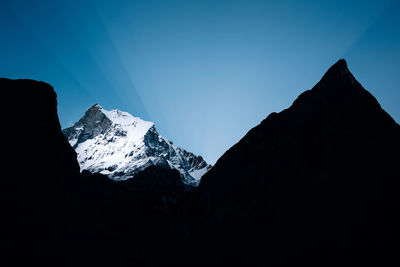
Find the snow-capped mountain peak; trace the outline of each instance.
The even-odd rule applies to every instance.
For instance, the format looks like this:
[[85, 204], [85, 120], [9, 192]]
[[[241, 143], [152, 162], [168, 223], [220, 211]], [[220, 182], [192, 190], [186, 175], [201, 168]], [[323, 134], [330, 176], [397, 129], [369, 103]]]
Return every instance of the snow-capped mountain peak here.
[[118, 180], [123, 180], [131, 178], [137, 173], [150, 165], [158, 165], [167, 168], [177, 169], [181, 174], [182, 179], [185, 183], [196, 186], [200, 181], [201, 177], [212, 167], [203, 160], [203, 158], [176, 146], [170, 141], [162, 137], [157, 131], [153, 123], [133, 116], [129, 113], [118, 110], [105, 110], [99, 104], [95, 104], [86, 111], [84, 116], [76, 123], [71, 127], [64, 129], [63, 131], [71, 145], [76, 150], [78, 157], [78, 161], [82, 170], [86, 169], [92, 172], [99, 172], [108, 175], [111, 179]]

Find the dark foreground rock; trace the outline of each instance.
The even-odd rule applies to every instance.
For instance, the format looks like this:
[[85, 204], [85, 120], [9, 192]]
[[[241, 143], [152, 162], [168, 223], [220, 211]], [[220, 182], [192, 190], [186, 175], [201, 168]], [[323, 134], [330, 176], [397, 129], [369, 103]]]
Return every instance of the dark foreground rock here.
[[150, 166], [133, 178], [125, 181], [116, 182], [101, 174], [91, 174], [87, 172], [83, 172], [76, 188], [79, 190], [73, 204], [74, 206], [72, 226], [73, 231], [70, 236], [71, 247], [69, 253], [79, 262], [83, 261], [90, 265], [103, 266], [157, 265], [172, 261], [179, 253], [177, 249], [182, 246], [184, 239], [182, 213], [182, 201], [193, 188], [186, 185], [181, 181], [180, 173], [176, 170], [166, 169], [159, 166]]
[[4, 199], [2, 203], [5, 226], [5, 235], [1, 238], [5, 243], [5, 254], [10, 262], [24, 261], [29, 262], [37, 261], [50, 262], [56, 259], [64, 257], [65, 246], [70, 230], [70, 204], [72, 188], [71, 183], [72, 178], [80, 174], [75, 152], [70, 146], [62, 133], [57, 114], [57, 108], [56, 95], [52, 87], [46, 83], [29, 80], [18, 80], [0, 79], [0, 88], [2, 96], [3, 106], [7, 107], [4, 114], [5, 121], [2, 140], [3, 164], [3, 173], [1, 181]]

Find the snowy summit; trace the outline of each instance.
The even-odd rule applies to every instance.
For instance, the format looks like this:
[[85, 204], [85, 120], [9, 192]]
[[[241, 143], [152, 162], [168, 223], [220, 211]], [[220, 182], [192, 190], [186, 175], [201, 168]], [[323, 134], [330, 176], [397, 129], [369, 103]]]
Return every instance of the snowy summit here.
[[176, 169], [181, 173], [182, 181], [191, 185], [197, 186], [201, 178], [211, 167], [203, 158], [176, 146], [170, 141], [162, 137], [157, 131], [153, 123], [143, 120], [128, 113], [117, 110], [108, 111], [104, 109], [99, 105], [95, 104], [86, 111], [84, 116], [76, 123], [71, 127], [64, 129], [63, 132], [71, 145], [77, 153], [78, 157], [78, 161], [82, 170], [86, 169], [92, 172], [99, 172], [106, 175], [114, 180], [123, 180], [131, 178], [140, 171], [150, 165], [156, 165], [168, 168]]

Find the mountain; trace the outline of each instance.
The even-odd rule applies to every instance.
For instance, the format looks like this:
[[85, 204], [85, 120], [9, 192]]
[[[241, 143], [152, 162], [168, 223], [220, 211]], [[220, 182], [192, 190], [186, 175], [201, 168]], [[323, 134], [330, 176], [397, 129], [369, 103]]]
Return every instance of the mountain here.
[[[384, 266], [399, 265], [398, 250], [400, 151], [400, 127], [380, 106], [376, 99], [359, 84], [348, 69], [345, 60], [340, 60], [330, 68], [317, 85], [301, 94], [288, 109], [270, 115], [223, 155], [211, 170], [205, 174], [197, 188], [183, 184], [180, 171], [152, 165], [137, 173], [134, 178], [116, 182], [99, 173], [80, 172], [77, 156], [61, 129], [57, 114], [56, 93], [49, 84], [31, 80], [0, 79], [0, 86], [4, 103], [13, 104], [4, 111], [3, 149], [2, 198], [2, 218], [3, 266], [28, 266], [32, 265], [53, 266], [149, 266], [170, 265], [181, 266], [273, 265], [375, 265]], [[114, 123], [98, 113], [91, 130], [78, 137], [88, 140]]]
[[95, 104], [86, 111], [84, 116], [76, 123], [71, 127], [64, 129], [63, 132], [72, 146], [78, 154], [78, 161], [82, 170], [86, 169], [94, 173], [98, 172], [104, 174], [117, 181], [131, 178], [142, 170], [151, 165], [161, 166], [165, 168], [177, 169], [181, 173], [182, 179], [186, 184], [197, 186], [201, 178], [211, 167], [203, 158], [176, 146], [170, 141], [161, 136], [157, 131], [153, 123], [141, 119], [133, 116], [128, 113], [117, 110], [113, 110], [109, 111], [104, 109], [99, 105]]
[[350, 72], [345, 61], [340, 60], [330, 68], [315, 86], [301, 94], [288, 109], [270, 115], [257, 126], [252, 129], [236, 144], [226, 152], [203, 178], [191, 202], [191, 210], [197, 211], [191, 232], [190, 257], [197, 257], [199, 265], [213, 265], [242, 264], [272, 265], [299, 264], [324, 266], [325, 265], [398, 262], [397, 251], [399, 199], [400, 157], [400, 127], [381, 107], [375, 98], [363, 88]]

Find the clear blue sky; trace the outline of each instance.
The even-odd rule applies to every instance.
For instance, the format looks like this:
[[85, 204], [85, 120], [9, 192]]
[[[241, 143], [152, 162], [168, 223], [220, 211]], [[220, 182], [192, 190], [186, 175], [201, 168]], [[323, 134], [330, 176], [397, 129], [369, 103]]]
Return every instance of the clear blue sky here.
[[187, 0], [139, 1], [85, 1], [81, 0], [57, 1], [37, 1], [2, 0], [0, 11], [0, 77], [29, 78], [46, 81], [55, 87], [58, 97], [60, 121], [63, 127], [69, 126], [80, 118], [89, 106], [97, 102], [107, 109], [120, 109], [147, 120], [154, 121], [160, 133], [182, 147], [202, 155], [211, 163], [272, 111], [279, 111], [289, 106], [299, 93], [315, 85], [328, 67], [341, 58], [346, 58], [350, 69], [359, 81], [377, 97], [384, 109], [388, 111], [396, 121], [400, 122], [400, 7], [398, 1], [383, 0], [377, 1], [360, 0], [356, 1], [250, 1]]

